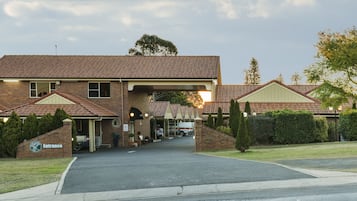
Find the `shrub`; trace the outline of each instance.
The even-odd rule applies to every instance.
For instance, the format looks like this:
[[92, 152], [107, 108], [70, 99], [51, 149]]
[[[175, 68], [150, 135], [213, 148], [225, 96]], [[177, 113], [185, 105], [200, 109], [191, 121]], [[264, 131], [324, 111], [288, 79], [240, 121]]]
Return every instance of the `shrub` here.
[[231, 129], [228, 127], [222, 126], [220, 126], [215, 129], [217, 130], [228, 135], [232, 136]]
[[293, 111], [285, 110], [283, 111], [277, 111], [272, 113], [273, 118], [274, 116], [275, 123], [274, 142], [282, 144], [291, 144], [310, 143], [315, 141], [314, 132], [314, 128], [315, 126], [312, 113], [303, 111], [299, 111], [295, 112]]
[[43, 116], [42, 117], [39, 121], [39, 134], [41, 135], [46, 133], [52, 130], [54, 130], [53, 120], [53, 116], [49, 113]]
[[357, 110], [350, 110], [340, 114], [339, 127], [339, 131], [346, 140], [351, 140], [349, 141], [357, 140]]
[[3, 130], [3, 142], [4, 155], [6, 156], [15, 157], [16, 155], [17, 145], [19, 144], [20, 140], [22, 125], [22, 123], [20, 117], [14, 112], [12, 112], [12, 113], [8, 120], [5, 124]]
[[30, 114], [25, 120], [23, 126], [23, 139], [27, 139], [27, 140], [35, 137], [39, 135], [39, 125], [37, 117], [35, 114]]
[[230, 126], [232, 133], [233, 136], [236, 137], [239, 129], [241, 115], [239, 103], [237, 101], [233, 102], [230, 103], [234, 105], [231, 105], [232, 109], [232, 114], [231, 112], [229, 119], [230, 117]]
[[248, 133], [247, 123], [247, 119], [243, 117], [243, 114], [240, 118], [240, 121], [238, 133], [236, 137], [236, 149], [240, 151], [241, 152], [245, 152], [248, 148], [249, 150], [250, 140]]
[[220, 107], [219, 106], [217, 116], [217, 120], [215, 126], [216, 127], [217, 127], [223, 126], [223, 117], [222, 108]]
[[328, 124], [328, 140], [329, 142], [333, 142], [338, 140], [336, 135], [336, 131], [335, 126], [336, 125], [334, 121], [329, 121], [327, 122]]
[[261, 116], [252, 116], [248, 117], [249, 125], [249, 126], [251, 130], [251, 143], [254, 144], [273, 144], [274, 128], [274, 120], [272, 117], [260, 115]]
[[208, 116], [207, 122], [207, 126], [211, 128], [214, 128], [214, 124], [212, 115], [210, 113]]
[[328, 140], [328, 126], [326, 118], [316, 118], [314, 119], [315, 125], [314, 134], [316, 143], [317, 142], [324, 142]]

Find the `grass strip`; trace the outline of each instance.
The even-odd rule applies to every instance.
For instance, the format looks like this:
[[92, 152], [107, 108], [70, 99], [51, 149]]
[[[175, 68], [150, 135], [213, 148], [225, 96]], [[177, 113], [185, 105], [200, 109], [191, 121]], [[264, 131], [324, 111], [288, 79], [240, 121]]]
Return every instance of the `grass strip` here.
[[70, 162], [71, 162], [72, 158], [63, 158], [59, 159], [26, 159], [22, 160], [14, 159], [0, 159], [0, 193], [4, 193], [18, 190], [36, 186], [49, 183], [54, 182], [59, 180], [62, 174]]

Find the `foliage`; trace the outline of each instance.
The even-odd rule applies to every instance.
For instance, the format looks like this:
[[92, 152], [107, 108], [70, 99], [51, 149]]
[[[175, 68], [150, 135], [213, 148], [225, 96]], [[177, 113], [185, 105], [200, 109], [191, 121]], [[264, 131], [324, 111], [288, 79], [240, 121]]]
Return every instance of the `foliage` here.
[[208, 117], [207, 122], [207, 126], [211, 128], [214, 128], [214, 123], [213, 118], [211, 114], [209, 114]]
[[294, 85], [298, 85], [301, 79], [301, 75], [300, 77], [299, 73], [296, 72], [292, 75], [291, 80]]
[[245, 112], [249, 115], [251, 115], [252, 114], [250, 104], [248, 101], [245, 103], [245, 107], [244, 112]]
[[16, 155], [17, 146], [21, 140], [22, 124], [20, 117], [14, 112], [12, 112], [12, 113], [8, 120], [5, 124], [3, 130], [3, 139], [4, 145], [3, 143], [4, 152], [5, 156], [15, 157]]
[[235, 123], [234, 118], [235, 102], [232, 98], [230, 102], [229, 113], [229, 127], [232, 128], [233, 126], [234, 121]]
[[28, 140], [29, 139], [33, 138], [39, 135], [39, 122], [37, 118], [36, 114], [30, 114], [25, 120], [23, 126], [23, 138]]
[[58, 108], [58, 110], [57, 108], [53, 117], [53, 129], [55, 129], [59, 128], [63, 126], [63, 120], [67, 119], [68, 117], [69, 119], [69, 115], [62, 109]]
[[314, 120], [315, 124], [314, 131], [315, 141], [318, 142], [323, 142], [328, 141], [328, 124], [326, 118], [315, 118]]
[[357, 140], [357, 110], [350, 110], [340, 114], [339, 129], [339, 131], [347, 141], [348, 140], [352, 141], [353, 140]]
[[315, 126], [312, 113], [303, 111], [297, 111], [297, 112], [286, 110], [278, 111], [272, 112], [272, 116], [275, 120], [275, 124], [274, 142], [281, 144], [293, 144], [310, 143], [315, 141], [314, 132], [314, 128]]
[[232, 108], [232, 113], [229, 118], [230, 118], [230, 120], [232, 135], [234, 137], [238, 136], [237, 135], [240, 123], [240, 117], [241, 115], [239, 103], [236, 101], [231, 101], [231, 105], [232, 104], [230, 107]]
[[231, 130], [229, 127], [223, 126], [218, 126], [220, 127], [216, 127], [216, 131], [217, 130], [224, 133], [228, 135], [232, 135]]
[[0, 158], [5, 156], [5, 149], [4, 145], [3, 132], [4, 125], [3, 121], [0, 121]]
[[216, 127], [224, 126], [223, 125], [223, 116], [222, 109], [220, 106], [218, 109], [217, 116], [217, 120], [215, 126]]
[[348, 98], [357, 99], [357, 44], [357, 31], [355, 27], [351, 28], [342, 33], [320, 32], [319, 34], [319, 40], [316, 46], [318, 51], [316, 56], [318, 61], [307, 68], [304, 72], [307, 77], [309, 82], [318, 83], [322, 83], [322, 84], [317, 92], [317, 98], [321, 99], [325, 107], [326, 106], [332, 106], [336, 108], [343, 103], [347, 103]]
[[248, 117], [249, 125], [250, 128], [252, 133], [251, 136], [251, 143], [254, 144], [261, 144], [265, 145], [269, 144], [273, 144], [274, 128], [274, 120], [272, 117], [266, 116], [260, 115], [262, 116], [252, 116]]
[[260, 84], [260, 74], [259, 70], [258, 61], [253, 57], [250, 62], [250, 67], [249, 69], [245, 71], [245, 84], [250, 85], [255, 85]]
[[247, 118], [245, 118], [244, 119], [243, 114], [241, 114], [239, 128], [238, 133], [236, 137], [236, 146], [235, 144], [236, 149], [240, 151], [240, 152], [244, 152], [248, 149], [249, 149], [250, 142], [250, 138], [248, 132], [247, 122]]
[[42, 117], [39, 121], [39, 134], [41, 135], [46, 133], [50, 131], [55, 129], [54, 125], [53, 124], [53, 116], [49, 113], [43, 116]]
[[175, 45], [171, 42], [167, 40], [162, 39], [155, 35], [152, 35], [144, 34], [140, 39], [136, 41], [135, 46], [134, 48], [130, 48], [129, 51], [129, 55], [144, 56], [175, 56], [179, 53]]
[[335, 128], [337, 127], [334, 127], [338, 125], [333, 121], [329, 121], [327, 122], [328, 124], [328, 140], [329, 142], [333, 142], [338, 140], [337, 133]]
[[193, 106], [192, 102], [188, 101], [188, 97], [185, 92], [169, 91], [166, 91], [162, 92], [156, 92], [154, 95], [154, 101], [168, 101], [172, 104], [178, 104], [186, 106]]

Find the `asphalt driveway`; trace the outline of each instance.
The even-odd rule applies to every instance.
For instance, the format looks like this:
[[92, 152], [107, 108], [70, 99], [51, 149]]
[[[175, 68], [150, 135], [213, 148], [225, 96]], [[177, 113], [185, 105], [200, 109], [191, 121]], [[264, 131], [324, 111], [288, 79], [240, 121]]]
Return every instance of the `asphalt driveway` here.
[[277, 165], [264, 163], [206, 156], [194, 153], [194, 142], [191, 136], [177, 139], [171, 140], [145, 145], [138, 148], [130, 149], [115, 149], [99, 151], [95, 153], [82, 153], [77, 155], [78, 158], [70, 169], [66, 177], [62, 190], [62, 194], [92, 192], [135, 189], [164, 187], [209, 184], [232, 183], [295, 179], [300, 178], [310, 178], [312, 177]]

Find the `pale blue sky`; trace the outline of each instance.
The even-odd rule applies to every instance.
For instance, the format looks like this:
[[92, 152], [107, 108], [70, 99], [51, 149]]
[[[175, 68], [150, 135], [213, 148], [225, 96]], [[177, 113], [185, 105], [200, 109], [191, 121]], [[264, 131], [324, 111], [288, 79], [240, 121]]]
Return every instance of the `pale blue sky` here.
[[26, 0], [0, 0], [0, 56], [7, 54], [56, 54], [56, 47], [58, 55], [126, 55], [128, 51], [144, 33], [157, 35], [162, 38], [173, 42], [177, 47], [180, 55], [220, 55], [223, 84], [243, 84], [244, 70], [248, 68], [251, 58], [255, 57], [258, 61], [263, 84], [278, 77], [279, 73], [283, 75], [285, 83], [290, 84], [292, 75], [296, 72], [302, 75], [303, 69], [315, 61], [316, 50], [314, 46], [318, 40], [317, 32], [329, 30], [341, 32], [356, 25], [357, 13], [357, 1], [353, 0], [182, 0], [72, 0], [51, 1], [39, 0], [34, 1]]

